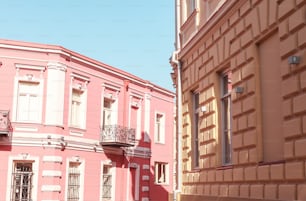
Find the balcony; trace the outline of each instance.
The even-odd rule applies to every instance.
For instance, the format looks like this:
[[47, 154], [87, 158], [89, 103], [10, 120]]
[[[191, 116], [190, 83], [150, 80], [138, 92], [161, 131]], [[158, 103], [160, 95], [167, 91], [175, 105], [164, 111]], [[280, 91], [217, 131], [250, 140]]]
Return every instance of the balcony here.
[[10, 120], [9, 119], [9, 110], [0, 110], [0, 136], [7, 135], [8, 135], [10, 131], [11, 132], [12, 129]]
[[102, 146], [125, 147], [128, 147], [136, 145], [135, 144], [135, 129], [125, 127], [118, 125], [108, 125], [103, 127], [101, 131], [101, 137], [100, 142]]

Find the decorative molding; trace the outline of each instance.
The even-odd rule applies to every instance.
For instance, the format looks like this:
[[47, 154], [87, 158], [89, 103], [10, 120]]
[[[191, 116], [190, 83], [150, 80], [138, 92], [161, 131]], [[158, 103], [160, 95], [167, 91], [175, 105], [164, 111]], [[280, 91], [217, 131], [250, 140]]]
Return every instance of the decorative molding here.
[[142, 178], [143, 181], [148, 181], [150, 177], [147, 175], [143, 175]]
[[143, 170], [150, 170], [150, 165], [144, 164], [142, 167]]
[[62, 163], [63, 161], [63, 160], [61, 156], [43, 156], [43, 162], [47, 162]]
[[142, 186], [142, 192], [148, 192], [149, 190], [149, 186]]
[[37, 132], [38, 130], [38, 128], [36, 127], [15, 127], [15, 129], [13, 130], [18, 131], [22, 131], [33, 132]]
[[15, 67], [18, 69], [25, 69], [34, 70], [43, 71], [47, 68], [44, 66], [29, 65], [25, 64], [15, 64]]
[[47, 67], [49, 69], [53, 69], [62, 71], [66, 72], [67, 70], [67, 65], [63, 64], [59, 62], [48, 62]]
[[62, 177], [62, 172], [61, 171], [49, 170], [43, 170], [42, 175], [44, 177]]
[[41, 190], [43, 192], [61, 192], [61, 186], [59, 185], [42, 185]]

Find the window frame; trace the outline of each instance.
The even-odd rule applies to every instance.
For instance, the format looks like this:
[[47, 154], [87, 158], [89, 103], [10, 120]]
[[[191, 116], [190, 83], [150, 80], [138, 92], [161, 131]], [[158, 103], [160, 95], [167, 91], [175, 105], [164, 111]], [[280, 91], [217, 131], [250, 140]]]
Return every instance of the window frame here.
[[37, 201], [38, 183], [38, 174], [34, 174], [37, 172], [39, 172], [39, 168], [38, 170], [39, 164], [39, 158], [37, 157], [30, 156], [30, 155], [26, 153], [23, 153], [18, 156], [10, 156], [8, 160], [8, 165], [7, 178], [11, 178], [9, 179], [7, 179], [7, 185], [9, 188], [6, 192], [6, 200], [11, 200], [13, 192], [12, 191], [13, 181], [13, 177], [12, 177], [14, 170], [13, 170], [15, 166], [16, 163], [31, 163], [32, 165], [32, 170], [33, 174], [31, 180], [32, 178], [31, 195], [31, 199], [28, 201]]
[[85, 161], [79, 158], [81, 157], [77, 156], [74, 156], [76, 157], [68, 158], [67, 157], [66, 168], [66, 178], [65, 189], [67, 189], [65, 192], [65, 200], [69, 201], [68, 197], [69, 197], [68, 193], [70, 192], [68, 190], [69, 186], [69, 172], [70, 164], [78, 164], [79, 178], [79, 199], [80, 201], [83, 200], [84, 194], [84, 175]]
[[[232, 107], [231, 94], [232, 90], [231, 75], [231, 71], [225, 71], [225, 72], [219, 74], [220, 84], [220, 93], [221, 115], [221, 129], [222, 151], [221, 149], [222, 155], [222, 165], [231, 165], [232, 163], [232, 152], [233, 154], [232, 145], [232, 113], [231, 109]], [[227, 78], [227, 81], [224, 80]]]
[[196, 8], [196, 0], [186, 0], [186, 10], [187, 18], [191, 15]]
[[[160, 162], [156, 161], [154, 164], [154, 183], [157, 185], [168, 185], [169, 183], [169, 163], [165, 162]], [[160, 177], [162, 176], [163, 176], [162, 182], [161, 180], [160, 182]], [[164, 175], [160, 175], [161, 174], [162, 174]]]
[[[31, 201], [32, 199], [32, 178], [34, 173], [32, 165], [33, 166], [32, 162], [23, 162], [17, 161], [12, 165], [14, 165], [13, 169], [12, 178], [11, 196], [11, 200], [14, 201]], [[18, 170], [18, 165], [22, 166], [23, 167], [27, 167], [31, 169], [29, 171], [23, 170]], [[22, 197], [24, 195], [24, 191], [26, 191], [26, 196], [27, 198]], [[24, 181], [27, 179], [25, 178], [28, 178], [28, 182]], [[17, 181], [20, 179], [20, 180], [18, 183]], [[18, 195], [21, 196], [21, 197], [16, 196]]]
[[[70, 99], [69, 122], [69, 126], [73, 128], [86, 129], [86, 119], [87, 101], [87, 89], [83, 87], [79, 87], [73, 86], [70, 91], [71, 95], [70, 94]], [[74, 91], [80, 93], [80, 97], [78, 109], [80, 111], [77, 111], [78, 115], [78, 119], [76, 120], [74, 120], [74, 119], [73, 115], [75, 114], [74, 110], [75, 108], [73, 103], [77, 100], [74, 100]], [[73, 121], [77, 121], [75, 122]]]
[[[155, 136], [154, 140], [155, 138], [155, 143], [165, 144], [165, 135], [166, 131], [165, 124], [165, 113], [159, 112], [155, 112], [155, 119], [154, 124]], [[159, 118], [159, 122], [158, 124], [158, 120]], [[157, 117], [160, 116], [160, 118]]]
[[[115, 191], [116, 187], [115, 183], [116, 175], [115, 167], [116, 167], [114, 162], [108, 161], [102, 161], [101, 164], [101, 175], [100, 192], [100, 201], [108, 201], [115, 200]], [[109, 198], [105, 198], [103, 197], [104, 187], [104, 173], [105, 167], [109, 168], [109, 175], [111, 175], [111, 183], [110, 181], [111, 187], [111, 192], [110, 190], [111, 197]]]
[[[104, 128], [104, 126], [109, 126], [118, 124], [117, 123], [117, 114], [115, 109], [116, 105], [116, 101], [113, 99], [105, 97], [103, 97], [102, 110], [101, 127]], [[107, 111], [110, 115], [111, 115], [109, 124], [108, 122], [107, 124], [106, 121], [105, 115]], [[108, 102], [110, 105], [110, 107], [106, 107], [105, 102]]]
[[[27, 79], [19, 78], [16, 79], [15, 97], [16, 97], [14, 101], [14, 108], [15, 112], [13, 114], [13, 118], [16, 122], [33, 123], [41, 123], [42, 121], [42, 103], [43, 85], [43, 81], [39, 79], [31, 78], [31, 80]], [[32, 119], [28, 116], [30, 116], [30, 108], [28, 110], [25, 115], [29, 117], [23, 119], [21, 118], [22, 114], [21, 114], [23, 111], [19, 109], [22, 95], [26, 97], [26, 102], [28, 106], [28, 107], [30, 107], [30, 103], [34, 101], [31, 101], [30, 97], [35, 97], [35, 104], [37, 111], [37, 117], [36, 119]], [[33, 89], [28, 91], [28, 92], [24, 91], [20, 91], [21, 83], [25, 83], [25, 85], [29, 84], [34, 86], [28, 87], [30, 88], [32, 87]], [[32, 92], [35, 91], [35, 93]]]
[[199, 116], [200, 94], [198, 91], [192, 91], [192, 145], [193, 155], [192, 153], [193, 159], [193, 168], [199, 168], [200, 164], [200, 153], [199, 134]]

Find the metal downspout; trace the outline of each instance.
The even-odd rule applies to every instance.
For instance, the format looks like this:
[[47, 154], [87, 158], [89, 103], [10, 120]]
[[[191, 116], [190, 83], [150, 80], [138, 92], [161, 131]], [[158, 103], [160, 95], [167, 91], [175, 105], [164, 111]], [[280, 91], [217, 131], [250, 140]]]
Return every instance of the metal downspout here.
[[177, 180], [176, 188], [174, 188], [173, 196], [173, 200], [176, 201], [177, 199], [177, 194], [181, 192], [182, 174], [182, 115], [181, 117], [182, 111], [182, 105], [181, 107], [182, 102], [181, 75], [181, 63], [178, 58], [178, 53], [181, 49], [180, 44], [180, 9], [181, 5], [180, 4], [180, 0], [175, 0], [175, 51], [172, 57], [172, 62], [176, 64], [177, 68], [176, 67], [177, 73], [177, 125], [177, 137], [176, 141], [177, 145], [177, 163], [176, 178], [177, 176], [176, 182]]

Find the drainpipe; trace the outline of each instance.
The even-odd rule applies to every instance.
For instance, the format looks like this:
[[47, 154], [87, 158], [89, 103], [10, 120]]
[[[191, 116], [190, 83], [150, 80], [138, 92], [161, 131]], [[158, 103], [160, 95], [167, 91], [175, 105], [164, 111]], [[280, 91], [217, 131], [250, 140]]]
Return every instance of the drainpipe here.
[[171, 60], [171, 64], [176, 66], [177, 76], [176, 80], [177, 98], [177, 141], [176, 139], [177, 147], [177, 164], [176, 175], [177, 179], [176, 180], [177, 184], [173, 190], [173, 201], [177, 201], [177, 194], [181, 193], [182, 177], [182, 111], [181, 107], [182, 109], [181, 103], [182, 105], [181, 74], [181, 63], [178, 58], [178, 53], [180, 50], [180, 26], [180, 0], [175, 0], [175, 51], [172, 56]]
[[176, 51], [172, 57], [171, 63], [176, 66], [177, 74], [176, 84], [177, 92], [177, 137], [176, 141], [177, 145], [177, 165], [176, 174], [177, 180], [176, 178], [177, 185], [176, 183], [176, 188], [174, 188], [174, 193], [173, 200], [176, 201], [177, 194], [181, 192], [181, 188], [182, 178], [181, 180], [182, 174], [182, 108], [181, 110], [182, 106], [181, 107], [182, 101], [182, 96], [181, 91], [182, 93], [181, 86], [181, 63], [178, 59], [173, 59], [177, 57], [177, 53]]

